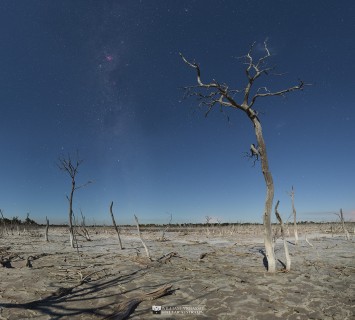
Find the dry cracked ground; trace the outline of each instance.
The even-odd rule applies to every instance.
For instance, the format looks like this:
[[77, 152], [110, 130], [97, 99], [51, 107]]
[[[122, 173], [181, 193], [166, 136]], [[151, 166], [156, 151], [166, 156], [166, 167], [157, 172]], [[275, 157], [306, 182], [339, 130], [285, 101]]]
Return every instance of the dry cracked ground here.
[[[44, 229], [29, 230], [15, 235], [2, 234], [0, 238], [0, 256], [3, 266], [0, 270], [0, 319], [198, 319], [355, 319], [355, 238], [348, 241], [340, 234], [331, 235], [315, 230], [301, 231], [299, 245], [295, 245], [291, 236], [288, 243], [292, 261], [290, 273], [283, 272], [284, 254], [282, 240], [278, 239], [275, 245], [279, 273], [269, 274], [265, 268], [265, 259], [263, 254], [262, 231], [261, 226], [256, 228], [183, 230], [165, 233], [166, 241], [158, 241], [162, 231], [143, 231], [143, 236], [150, 251], [152, 261], [148, 259], [137, 233], [132, 229], [123, 231], [121, 236], [124, 249], [120, 250], [117, 237], [113, 229], [103, 228], [89, 229], [92, 241], [87, 241], [82, 237], [77, 237], [77, 248], [70, 248], [68, 232], [65, 228], [50, 228], [48, 243], [43, 239]], [[161, 306], [163, 310], [161, 314], [153, 314], [152, 305]], [[306, 233], [309, 243], [304, 241]]]

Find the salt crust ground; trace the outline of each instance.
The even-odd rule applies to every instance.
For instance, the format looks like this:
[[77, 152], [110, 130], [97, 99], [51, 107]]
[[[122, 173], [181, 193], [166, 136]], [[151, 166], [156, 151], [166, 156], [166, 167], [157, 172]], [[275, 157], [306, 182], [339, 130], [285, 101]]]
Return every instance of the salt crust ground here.
[[[172, 252], [159, 262], [146, 260], [144, 249], [135, 231], [125, 231], [122, 237], [124, 251], [119, 249], [117, 237], [111, 228], [90, 230], [92, 242], [78, 236], [78, 250], [70, 248], [67, 231], [63, 228], [51, 228], [49, 234], [49, 242], [44, 242], [43, 229], [19, 235], [1, 235], [0, 240], [0, 258], [11, 258], [11, 268], [0, 268], [0, 319], [101, 319], [115, 312], [119, 304], [169, 283], [173, 285], [173, 293], [152, 301], [143, 301], [132, 312], [128, 319], [323, 319], [355, 319], [355, 239], [348, 241], [341, 235], [330, 235], [308, 230], [307, 237], [313, 247], [306, 243], [304, 235], [301, 231], [299, 246], [294, 246], [292, 237], [289, 238], [289, 248], [292, 260], [291, 273], [267, 274], [264, 265], [262, 230], [234, 230], [233, 234], [223, 236], [206, 230], [198, 232], [166, 232], [168, 241], [157, 241], [162, 232], [142, 232], [154, 260]], [[177, 314], [171, 315], [152, 315], [152, 304], [166, 307], [199, 306], [205, 308], [202, 315]], [[283, 267], [284, 257], [283, 244], [280, 238], [274, 245], [280, 271]], [[51, 295], [61, 288], [76, 286], [71, 293], [61, 296]], [[91, 274], [80, 286], [81, 278]], [[33, 267], [26, 266], [28, 256]], [[201, 254], [206, 254], [201, 260]]]

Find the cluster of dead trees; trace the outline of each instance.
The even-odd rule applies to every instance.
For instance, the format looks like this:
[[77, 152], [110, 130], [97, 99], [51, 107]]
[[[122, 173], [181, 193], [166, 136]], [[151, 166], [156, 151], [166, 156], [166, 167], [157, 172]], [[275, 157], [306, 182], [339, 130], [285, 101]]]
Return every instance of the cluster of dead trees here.
[[6, 218], [1, 208], [0, 210], [0, 229], [3, 233], [10, 234], [11, 232], [12, 236], [16, 231], [19, 235], [21, 229], [25, 230], [29, 228], [30, 227], [35, 227], [39, 226], [39, 224], [33, 220], [29, 218], [29, 214], [28, 212], [26, 218], [24, 221], [20, 220], [18, 216], [15, 216], [11, 219]]
[[[276, 74], [274, 66], [269, 66], [268, 62], [271, 54], [266, 40], [263, 45], [263, 54], [259, 57], [255, 58], [255, 43], [252, 44], [247, 54], [242, 57], [245, 65], [244, 71], [246, 76], [244, 84], [238, 85], [239, 89], [232, 88], [228, 85], [215, 80], [205, 81], [202, 76], [200, 65], [180, 54], [183, 61], [187, 66], [194, 70], [196, 77], [196, 84], [184, 88], [186, 95], [195, 97], [200, 101], [200, 106], [206, 108], [205, 116], [217, 107], [222, 113], [226, 109], [240, 111], [250, 122], [255, 133], [256, 142], [250, 144], [250, 151], [246, 155], [253, 160], [253, 165], [259, 161], [266, 188], [266, 195], [263, 216], [265, 255], [267, 259], [269, 272], [276, 272], [276, 260], [274, 251], [273, 234], [271, 219], [274, 196], [274, 182], [269, 166], [266, 144], [258, 111], [254, 107], [263, 99], [278, 96], [284, 96], [289, 93], [303, 90], [306, 85], [303, 81], [283, 89], [270, 90], [265, 86], [256, 87], [256, 83], [263, 77]], [[91, 241], [90, 236], [85, 224], [85, 217], [81, 211], [81, 224], [77, 222], [74, 214], [73, 207], [74, 196], [76, 191], [92, 183], [91, 181], [78, 185], [76, 180], [82, 160], [78, 156], [74, 159], [70, 155], [59, 158], [58, 167], [70, 177], [71, 186], [69, 195], [67, 195], [68, 205], [68, 220], [70, 240], [70, 244], [74, 249], [76, 235], [80, 235]], [[279, 201], [275, 207], [275, 215], [280, 224], [281, 234], [284, 244], [286, 259], [286, 270], [290, 269], [291, 262], [289, 257], [285, 232], [285, 226], [278, 209]], [[292, 205], [295, 244], [298, 244], [297, 220], [294, 199], [294, 191], [293, 186], [290, 194]], [[120, 229], [116, 224], [113, 212], [113, 202], [111, 202], [109, 209], [113, 224], [118, 237], [120, 248], [123, 249], [120, 234]], [[146, 251], [147, 257], [150, 258], [149, 250], [143, 240], [137, 216], [134, 215], [139, 236]], [[343, 215], [341, 210], [338, 218], [341, 219], [344, 232], [349, 239], [349, 236], [345, 228]], [[206, 216], [207, 233], [211, 225], [211, 218]], [[172, 220], [163, 231], [161, 241], [163, 240]], [[48, 232], [49, 222], [46, 217], [47, 225], [46, 230], [46, 238], [48, 241]], [[2, 216], [3, 223], [7, 223]]]

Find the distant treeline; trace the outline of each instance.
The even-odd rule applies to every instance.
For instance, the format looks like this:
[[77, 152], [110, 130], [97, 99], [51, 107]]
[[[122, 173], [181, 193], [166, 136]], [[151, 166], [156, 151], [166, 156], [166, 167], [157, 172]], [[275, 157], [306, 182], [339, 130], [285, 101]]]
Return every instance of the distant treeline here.
[[28, 215], [27, 217], [24, 221], [20, 220], [18, 216], [16, 216], [11, 219], [5, 218], [7, 217], [1, 218], [0, 219], [0, 223], [3, 224], [8, 224], [25, 225], [39, 225], [38, 223], [31, 219], [30, 219]]
[[[164, 227], [175, 228], [192, 228], [207, 227], [205, 226], [212, 227], [245, 226], [253, 226], [262, 225], [262, 223], [242, 222], [233, 222], [229, 223], [193, 223], [159, 224], [140, 224], [140, 227], [145, 228], [160, 228]], [[297, 224], [327, 224], [332, 222], [299, 221]], [[85, 227], [111, 227], [111, 224], [96, 224], [94, 225], [88, 225]], [[55, 227], [65, 227], [69, 226], [65, 223], [60, 224], [50, 224], [50, 226]], [[126, 224], [124, 225], [120, 225], [120, 227], [125, 228], [129, 228], [136, 227], [136, 225], [130, 224]], [[276, 222], [272, 225], [279, 225]], [[289, 222], [289, 224], [293, 224], [293, 222]], [[45, 224], [37, 224], [43, 226]]]

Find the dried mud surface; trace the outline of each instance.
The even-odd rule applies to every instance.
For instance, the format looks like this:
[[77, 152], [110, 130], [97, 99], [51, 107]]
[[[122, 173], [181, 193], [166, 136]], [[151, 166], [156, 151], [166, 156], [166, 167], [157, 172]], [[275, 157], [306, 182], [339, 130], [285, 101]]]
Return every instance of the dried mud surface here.
[[[289, 237], [289, 248], [292, 261], [291, 272], [281, 272], [285, 260], [282, 240], [277, 240], [275, 247], [279, 273], [267, 274], [264, 264], [262, 233], [254, 235], [236, 232], [232, 235], [224, 235], [200, 233], [170, 232], [165, 233], [167, 241], [156, 241], [162, 233], [142, 232], [154, 261], [149, 261], [137, 234], [130, 230], [121, 235], [124, 250], [119, 249], [117, 235], [111, 230], [90, 230], [92, 242], [78, 236], [78, 249], [70, 248], [66, 229], [50, 229], [48, 242], [44, 242], [43, 230], [17, 235], [3, 235], [0, 239], [0, 258], [12, 260], [9, 266], [0, 268], [0, 319], [102, 319], [114, 313], [119, 305], [166, 284], [172, 284], [173, 292], [154, 301], [145, 300], [138, 304], [129, 315], [129, 319], [319, 319], [355, 319], [355, 239], [348, 241], [341, 235], [332, 236], [318, 233], [307, 234], [311, 247], [301, 235], [298, 247], [293, 244], [293, 239]], [[152, 314], [152, 305], [175, 307], [187, 306], [204, 308], [203, 314]]]

